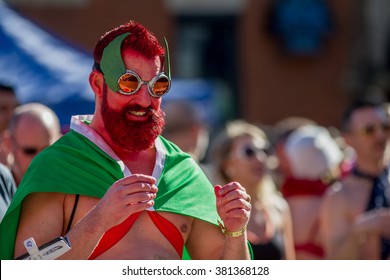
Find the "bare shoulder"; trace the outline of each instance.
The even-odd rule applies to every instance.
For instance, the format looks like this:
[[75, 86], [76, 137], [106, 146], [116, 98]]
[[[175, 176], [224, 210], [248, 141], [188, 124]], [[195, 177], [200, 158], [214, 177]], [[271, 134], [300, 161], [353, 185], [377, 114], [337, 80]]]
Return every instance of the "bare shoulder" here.
[[191, 232], [186, 245], [188, 250], [190, 254], [193, 259], [221, 259], [225, 242], [224, 236], [218, 227], [207, 222], [198, 219], [194, 219]]
[[343, 181], [340, 181], [333, 183], [327, 190], [324, 195], [323, 200], [323, 204], [325, 207], [330, 205], [334, 207], [335, 206], [343, 206], [348, 200], [348, 193], [349, 193], [347, 185]]
[[15, 246], [15, 255], [21, 255], [25, 250], [22, 242], [28, 238], [33, 237], [39, 246], [40, 245], [60, 236], [63, 228], [63, 201], [66, 194], [56, 193], [32, 193], [25, 198], [23, 202], [20, 217]]
[[29, 216], [40, 215], [49, 216], [56, 213], [50, 212], [53, 211], [58, 210], [63, 208], [63, 202], [66, 195], [62, 193], [46, 192], [41, 193], [34, 193], [30, 194], [23, 200], [22, 207], [22, 216]]
[[348, 207], [349, 204], [354, 203], [356, 194], [356, 186], [360, 184], [359, 180], [352, 176], [348, 176], [339, 181], [333, 183], [327, 190], [324, 196], [324, 200], [323, 202], [325, 205], [330, 204], [333, 206], [344, 207]]

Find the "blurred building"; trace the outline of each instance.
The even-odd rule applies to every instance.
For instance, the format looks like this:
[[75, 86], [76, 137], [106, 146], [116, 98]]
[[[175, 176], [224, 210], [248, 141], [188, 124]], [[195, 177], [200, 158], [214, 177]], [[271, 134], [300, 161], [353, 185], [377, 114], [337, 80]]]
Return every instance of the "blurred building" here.
[[[179, 78], [200, 79], [209, 79], [217, 84], [221, 107], [226, 118], [240, 117], [252, 122], [271, 125], [288, 116], [301, 116], [310, 118], [321, 124], [338, 126], [342, 109], [351, 96], [348, 77], [351, 70], [354, 51], [356, 47], [362, 1], [348, 0], [314, 0], [310, 1], [286, 0], [155, 0], [151, 1], [137, 0], [128, 1], [116, 0], [8, 0], [7, 3], [13, 8], [51, 32], [58, 34], [76, 47], [91, 51], [96, 41], [102, 33], [130, 19], [137, 20], [149, 28], [161, 39], [165, 35], [170, 43], [173, 76]], [[324, 34], [316, 44], [300, 38], [291, 44], [297, 44], [304, 49], [287, 49], [290, 45], [280, 37], [283, 32], [275, 31], [275, 13], [271, 13], [275, 3], [282, 2], [295, 2], [324, 2], [329, 8], [329, 28], [321, 27], [320, 16], [304, 19], [306, 24], [312, 21], [318, 28], [314, 33], [319, 30]], [[276, 22], [280, 29], [294, 25], [294, 21], [285, 23]], [[319, 12], [312, 7], [314, 12]]]

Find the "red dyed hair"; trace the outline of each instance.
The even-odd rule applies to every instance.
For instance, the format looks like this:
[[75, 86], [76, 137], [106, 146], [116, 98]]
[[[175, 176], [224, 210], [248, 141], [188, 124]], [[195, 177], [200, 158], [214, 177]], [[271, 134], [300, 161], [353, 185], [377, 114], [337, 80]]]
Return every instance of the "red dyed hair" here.
[[148, 59], [151, 59], [156, 56], [160, 56], [161, 61], [161, 65], [163, 65], [164, 57], [165, 52], [163, 47], [159, 43], [157, 39], [153, 33], [147, 29], [142, 25], [132, 20], [127, 23], [119, 26], [105, 33], [98, 41], [95, 46], [93, 53], [95, 64], [100, 64], [104, 48], [112, 41], [118, 36], [124, 33], [130, 33], [130, 35], [126, 38], [122, 44], [122, 49], [127, 48], [137, 51]]

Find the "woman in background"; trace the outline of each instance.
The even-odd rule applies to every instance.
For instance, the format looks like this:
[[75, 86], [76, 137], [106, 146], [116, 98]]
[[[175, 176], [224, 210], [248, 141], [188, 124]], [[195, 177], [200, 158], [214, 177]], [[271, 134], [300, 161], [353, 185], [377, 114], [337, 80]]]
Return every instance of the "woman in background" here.
[[[284, 156], [288, 163], [288, 168], [284, 168], [284, 173], [285, 180], [281, 187], [281, 191], [289, 205], [292, 217], [294, 242], [297, 259], [324, 259], [324, 251], [322, 245], [319, 216], [324, 194], [329, 186], [342, 175], [340, 167], [344, 158], [343, 154], [338, 144], [333, 138], [325, 127], [314, 125], [305, 125], [293, 131], [286, 140], [283, 147]], [[277, 155], [281, 156], [281, 149]]]
[[281, 259], [295, 259], [292, 230], [292, 225], [290, 211], [287, 203], [277, 190], [266, 164], [268, 157], [265, 151], [268, 147], [268, 140], [265, 134], [259, 127], [243, 121], [234, 121], [227, 124], [224, 130], [217, 135], [212, 143], [210, 152], [213, 171], [213, 183], [222, 185], [229, 181], [236, 181], [246, 188], [247, 193], [251, 195], [252, 211], [251, 216], [248, 226], [248, 239], [252, 245], [254, 255], [254, 259], [262, 259], [266, 260]]

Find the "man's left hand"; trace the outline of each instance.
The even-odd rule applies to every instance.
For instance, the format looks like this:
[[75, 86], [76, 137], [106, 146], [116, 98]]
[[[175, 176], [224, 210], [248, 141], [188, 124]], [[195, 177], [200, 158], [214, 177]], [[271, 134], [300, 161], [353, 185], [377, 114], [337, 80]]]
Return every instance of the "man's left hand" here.
[[236, 232], [241, 230], [246, 227], [250, 217], [251, 207], [251, 198], [246, 192], [245, 188], [241, 186], [238, 182], [232, 182], [227, 184], [222, 187], [218, 186], [215, 187], [215, 192], [217, 199], [217, 211], [223, 222], [226, 230], [230, 232]]

